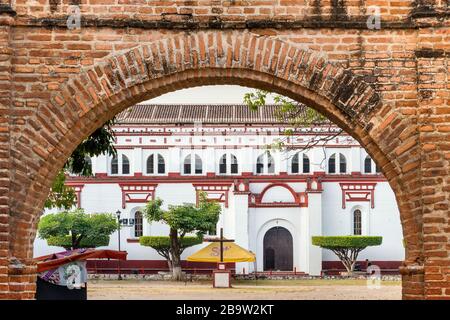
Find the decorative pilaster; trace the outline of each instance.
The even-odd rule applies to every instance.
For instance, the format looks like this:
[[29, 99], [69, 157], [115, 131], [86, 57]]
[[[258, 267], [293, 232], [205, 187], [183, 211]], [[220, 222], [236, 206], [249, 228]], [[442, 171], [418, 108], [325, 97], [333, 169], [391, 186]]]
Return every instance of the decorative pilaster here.
[[307, 273], [311, 275], [321, 275], [322, 267], [322, 250], [320, 247], [312, 245], [311, 236], [322, 236], [322, 184], [320, 177], [319, 178], [309, 179], [307, 183], [307, 188], [306, 192], [308, 197], [308, 209], [305, 223], [307, 224], [306, 233], [307, 233], [308, 253], [308, 258]]

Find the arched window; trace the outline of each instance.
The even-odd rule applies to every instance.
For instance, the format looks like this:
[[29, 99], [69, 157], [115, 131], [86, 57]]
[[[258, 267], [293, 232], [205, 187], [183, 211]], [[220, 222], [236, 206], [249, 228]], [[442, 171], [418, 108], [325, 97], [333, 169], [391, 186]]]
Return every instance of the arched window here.
[[346, 160], [345, 156], [343, 154], [339, 154], [339, 159], [340, 159], [339, 161], [340, 173], [346, 173], [347, 169]]
[[380, 167], [371, 159], [369, 155], [367, 155], [364, 161], [364, 173], [369, 173], [367, 174], [374, 173], [373, 170], [374, 169], [375, 169], [375, 173], [381, 173]]
[[196, 153], [195, 158], [195, 174], [202, 174], [202, 169], [203, 167], [201, 158]]
[[256, 173], [258, 174], [262, 174], [264, 170], [264, 154], [260, 155], [257, 159], [256, 168]]
[[[305, 154], [301, 155], [303, 156], [300, 158], [300, 153], [296, 153], [293, 157], [291, 163], [291, 173], [295, 174], [300, 173], [309, 173], [310, 171], [310, 162], [309, 157]], [[301, 159], [302, 164], [300, 164], [300, 159]], [[300, 166], [302, 170], [301, 172], [300, 170]]]
[[296, 153], [293, 157], [291, 163], [291, 173], [295, 174], [298, 173], [299, 173], [299, 153]]
[[339, 153], [333, 153], [335, 154], [331, 155], [328, 161], [328, 173], [337, 173], [337, 163], [336, 164], [337, 158], [339, 158], [339, 171], [338, 173], [345, 173], [347, 172], [347, 168], [346, 159], [344, 155]]
[[381, 173], [381, 169], [378, 165], [378, 164], [375, 163], [375, 169], [376, 173]]
[[336, 154], [334, 154], [330, 156], [328, 163], [328, 172], [331, 173], [336, 173]]
[[164, 174], [165, 172], [165, 162], [164, 157], [160, 154], [158, 154], [158, 169], [157, 167], [158, 174]]
[[184, 168], [183, 170], [184, 174], [193, 174], [191, 173], [198, 174], [202, 174], [203, 170], [203, 167], [202, 160], [199, 155], [195, 154], [194, 157], [194, 161], [192, 161], [192, 155], [187, 155], [184, 161]]
[[137, 211], [134, 215], [135, 222], [134, 225], [134, 237], [139, 237], [143, 236], [143, 216], [141, 212], [139, 211]]
[[164, 158], [161, 154], [157, 154], [158, 163], [155, 163], [155, 154], [151, 154], [147, 159], [146, 167], [147, 173], [148, 174], [155, 174], [153, 173], [164, 174], [165, 172], [165, 162]]
[[191, 155], [189, 155], [185, 158], [184, 163], [184, 171], [183, 169], [184, 174], [191, 174]]
[[130, 163], [128, 157], [126, 155], [122, 155], [122, 174], [129, 174], [130, 172]]
[[310, 162], [309, 157], [305, 154], [303, 154], [303, 173], [310, 173]]
[[219, 167], [219, 173], [222, 174], [226, 174], [227, 172], [227, 163], [226, 154], [225, 154], [220, 158]]
[[362, 219], [361, 212], [359, 209], [355, 209], [353, 213], [353, 234], [356, 235], [361, 235], [362, 233]]
[[82, 176], [83, 175], [93, 175], [93, 170], [92, 161], [90, 157], [88, 156], [86, 156], [84, 157], [85, 165], [83, 168]]
[[256, 164], [256, 173], [259, 174], [271, 174], [275, 172], [275, 162], [273, 156], [269, 153], [271, 152], [267, 151], [259, 156], [258, 156]]
[[235, 155], [231, 154], [223, 154], [219, 161], [219, 174], [237, 174], [238, 172], [238, 163], [237, 158]]
[[237, 174], [238, 172], [238, 164], [237, 157], [235, 155], [231, 154], [231, 174]]
[[372, 161], [370, 157], [371, 156], [367, 156], [364, 161], [364, 173], [372, 173]]
[[271, 154], [269, 153], [267, 153], [267, 172], [270, 173], [274, 173], [275, 169], [275, 163], [273, 158]]
[[118, 174], [119, 165], [118, 164], [118, 157], [116, 156], [114, 156], [111, 161], [111, 174]]
[[154, 156], [153, 154], [151, 155], [147, 158], [146, 168], [147, 170], [147, 174], [153, 174], [154, 172]]

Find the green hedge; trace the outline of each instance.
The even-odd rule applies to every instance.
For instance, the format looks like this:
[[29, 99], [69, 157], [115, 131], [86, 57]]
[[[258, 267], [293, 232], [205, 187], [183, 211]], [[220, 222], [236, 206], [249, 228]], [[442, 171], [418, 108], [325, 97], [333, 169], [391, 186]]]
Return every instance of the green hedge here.
[[[109, 236], [104, 236], [106, 237], [86, 238], [82, 238], [78, 247], [79, 248], [94, 248], [104, 246], [108, 246], [109, 244]], [[72, 240], [71, 236], [59, 237], [60, 236], [55, 236], [47, 239], [47, 241], [48, 245], [52, 246], [56, 246], [63, 247], [67, 249], [71, 248], [72, 246]]]
[[364, 248], [370, 246], [374, 246], [381, 245], [382, 241], [382, 236], [312, 236], [312, 244], [324, 248]]
[[[142, 246], [146, 246], [151, 247], [155, 249], [162, 249], [169, 248], [170, 246], [170, 238], [167, 236], [143, 236], [139, 238], [139, 242]], [[199, 244], [203, 243], [203, 239], [198, 237], [183, 237], [182, 240], [181, 245], [184, 249], [185, 248]]]

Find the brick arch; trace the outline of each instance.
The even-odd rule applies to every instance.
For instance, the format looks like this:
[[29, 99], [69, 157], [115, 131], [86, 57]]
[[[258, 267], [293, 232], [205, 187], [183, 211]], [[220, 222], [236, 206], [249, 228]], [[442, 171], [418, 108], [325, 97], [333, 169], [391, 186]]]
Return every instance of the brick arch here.
[[[37, 142], [30, 150], [32, 159], [38, 164], [30, 174], [32, 182], [17, 195], [11, 203], [10, 240], [10, 251], [13, 256], [28, 264], [39, 215], [47, 194], [42, 190], [48, 190], [54, 177], [72, 151], [82, 140], [114, 115], [134, 104], [178, 89], [211, 84], [238, 84], [273, 91], [305, 103], [323, 113], [358, 140], [382, 169], [396, 194], [400, 209], [407, 246], [407, 259], [414, 262], [420, 255], [420, 234], [417, 221], [413, 218], [408, 202], [408, 192], [399, 176], [403, 169], [395, 161], [394, 151], [381, 148], [380, 139], [372, 129], [375, 125], [385, 122], [386, 115], [380, 112], [384, 107], [380, 97], [375, 89], [349, 70], [327, 61], [315, 52], [303, 50], [291, 44], [265, 36], [258, 36], [248, 32], [223, 32], [211, 31], [185, 34], [163, 39], [110, 56], [63, 84], [51, 94], [51, 98], [47, 103], [40, 105], [35, 116], [30, 124], [36, 131], [27, 133]], [[16, 179], [12, 183], [19, 183], [24, 179]]]

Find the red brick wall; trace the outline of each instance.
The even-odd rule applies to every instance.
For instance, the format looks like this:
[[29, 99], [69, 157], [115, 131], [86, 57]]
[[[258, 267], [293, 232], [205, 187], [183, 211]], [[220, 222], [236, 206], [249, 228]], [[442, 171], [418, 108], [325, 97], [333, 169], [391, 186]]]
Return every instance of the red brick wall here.
[[[449, 268], [449, 167], [450, 154], [448, 129], [450, 124], [448, 66], [449, 45], [448, 10], [445, 1], [346, 1], [344, 7], [333, 1], [296, 0], [292, 1], [182, 1], [70, 0], [70, 4], [79, 2], [82, 15], [81, 29], [69, 30], [66, 26], [68, 0], [54, 2], [17, 0], [12, 8], [8, 9], [9, 1], [0, 0], [0, 70], [1, 111], [0, 134], [0, 188], [4, 191], [0, 197], [0, 296], [26, 298], [32, 296], [34, 268], [30, 260], [36, 227], [49, 186], [55, 175], [77, 144], [105, 121], [128, 106], [163, 93], [198, 85], [223, 83], [247, 85], [279, 92], [317, 108], [359, 140], [381, 167], [397, 197], [406, 244], [403, 288], [404, 298], [448, 298]], [[380, 5], [382, 14], [380, 30], [369, 30], [366, 25], [368, 5]]]

